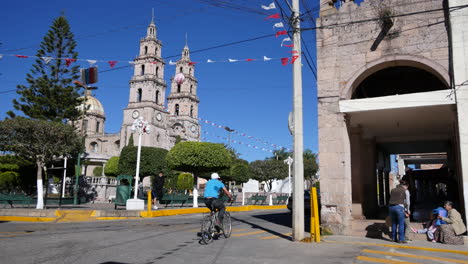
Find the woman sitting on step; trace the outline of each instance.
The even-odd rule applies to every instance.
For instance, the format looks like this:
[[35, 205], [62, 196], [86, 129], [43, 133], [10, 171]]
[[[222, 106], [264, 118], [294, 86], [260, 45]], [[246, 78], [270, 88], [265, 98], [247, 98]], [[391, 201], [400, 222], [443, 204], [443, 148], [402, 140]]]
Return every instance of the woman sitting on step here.
[[457, 210], [453, 208], [453, 202], [449, 201], [444, 202], [444, 207], [448, 212], [448, 217], [443, 217], [442, 215], [438, 215], [438, 219], [444, 220], [447, 224], [442, 224], [436, 231], [434, 235], [435, 241], [447, 244], [462, 245], [464, 244], [464, 240], [462, 234], [466, 233], [466, 228], [464, 224], [460, 214]]

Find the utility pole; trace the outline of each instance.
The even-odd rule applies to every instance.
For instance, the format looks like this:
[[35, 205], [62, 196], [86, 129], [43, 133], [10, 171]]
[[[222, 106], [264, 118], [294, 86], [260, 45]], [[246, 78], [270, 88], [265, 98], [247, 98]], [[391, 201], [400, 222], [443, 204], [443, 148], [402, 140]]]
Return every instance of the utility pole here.
[[301, 44], [301, 38], [299, 10], [299, 0], [293, 0], [292, 5], [292, 17], [293, 39], [293, 56], [298, 56], [293, 65], [293, 111], [294, 129], [293, 133], [294, 151], [294, 164], [293, 168], [294, 174], [293, 213], [293, 241], [301, 241], [304, 237], [304, 186], [303, 163], [303, 117], [302, 94], [302, 79]]

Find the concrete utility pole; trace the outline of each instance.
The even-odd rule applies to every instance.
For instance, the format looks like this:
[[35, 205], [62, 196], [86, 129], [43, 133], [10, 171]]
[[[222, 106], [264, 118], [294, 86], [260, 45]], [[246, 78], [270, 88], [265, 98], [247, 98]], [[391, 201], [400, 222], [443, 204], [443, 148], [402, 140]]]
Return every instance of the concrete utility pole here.
[[301, 44], [301, 39], [299, 11], [299, 0], [293, 0], [292, 4], [293, 42], [293, 56], [298, 56], [296, 60], [293, 64], [293, 109], [294, 131], [293, 135], [294, 147], [294, 167], [293, 165], [294, 174], [293, 212], [293, 238], [295, 242], [304, 239], [304, 186], [303, 163], [303, 117], [302, 94], [302, 79]]

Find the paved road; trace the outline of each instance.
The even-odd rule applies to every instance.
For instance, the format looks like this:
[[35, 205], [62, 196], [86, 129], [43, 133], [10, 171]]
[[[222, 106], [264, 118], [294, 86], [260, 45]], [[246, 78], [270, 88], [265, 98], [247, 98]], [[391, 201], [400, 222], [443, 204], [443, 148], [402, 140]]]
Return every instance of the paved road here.
[[[266, 210], [246, 212], [232, 213], [234, 219], [232, 237], [228, 239], [222, 238], [208, 245], [201, 244], [198, 234], [200, 225], [201, 215], [187, 215], [123, 221], [105, 221], [82, 223], [18, 223], [8, 222], [0, 223], [0, 263], [98, 263], [102, 264], [135, 263], [142, 264], [159, 263], [201, 263], [205, 264], [218, 263], [228, 264], [233, 263], [384, 263], [468, 263], [468, 252], [435, 252], [427, 249], [395, 248], [382, 245], [386, 241], [336, 236], [327, 237], [325, 242], [318, 244], [295, 243], [290, 241], [291, 223], [290, 216], [286, 210]], [[440, 244], [439, 249], [447, 249], [466, 250], [466, 247], [448, 247]], [[413, 247], [432, 246], [429, 242], [417, 242]]]

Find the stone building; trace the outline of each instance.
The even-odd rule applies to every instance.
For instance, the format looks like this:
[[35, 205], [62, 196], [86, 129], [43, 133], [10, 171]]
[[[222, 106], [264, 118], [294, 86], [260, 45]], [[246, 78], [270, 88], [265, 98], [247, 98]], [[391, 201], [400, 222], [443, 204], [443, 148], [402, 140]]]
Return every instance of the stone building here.
[[351, 0], [344, 0], [338, 9], [335, 0], [320, 0], [320, 16], [317, 20], [317, 39], [319, 152], [321, 183], [322, 224], [328, 227], [336, 234], [350, 234], [352, 218], [376, 218], [385, 213], [390, 189], [389, 176], [391, 169], [390, 155], [416, 153], [445, 153], [447, 157], [448, 176], [456, 185], [456, 206], [464, 215], [468, 183], [468, 145], [464, 142], [468, 140], [468, 125], [465, 120], [468, 113], [468, 101], [466, 81], [468, 77], [468, 18], [468, 9], [454, 9], [449, 7], [464, 5], [461, 0], [363, 0], [358, 4]]
[[[187, 43], [183, 49], [180, 60], [176, 62], [174, 74], [182, 74], [183, 83], [171, 77], [171, 90], [166, 101], [166, 83], [164, 79], [164, 72], [165, 62], [162, 58], [162, 43], [157, 37], [157, 30], [153, 20], [147, 28], [146, 36], [139, 41], [139, 56], [133, 60], [134, 72], [130, 82], [128, 106], [123, 111], [123, 121], [120, 133], [110, 134], [104, 132], [105, 124], [105, 111], [99, 100], [91, 95], [90, 91], [87, 92], [85, 104], [87, 110], [85, 117], [77, 122], [77, 127], [86, 134], [86, 152], [84, 156], [85, 162], [83, 174], [87, 176], [92, 175], [93, 169], [98, 166], [103, 166], [111, 156], [119, 156], [122, 148], [127, 145], [132, 134], [131, 127], [134, 121], [141, 117], [148, 122], [152, 132], [143, 136], [141, 145], [169, 149], [173, 146], [178, 135], [182, 140], [195, 141], [200, 141], [200, 126], [198, 122], [198, 108], [199, 100], [197, 96], [197, 88], [198, 82], [195, 76], [195, 67], [190, 61], [190, 53]], [[134, 141], [136, 145], [138, 135], [134, 134]]]

